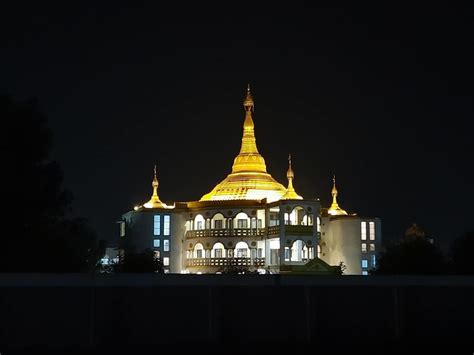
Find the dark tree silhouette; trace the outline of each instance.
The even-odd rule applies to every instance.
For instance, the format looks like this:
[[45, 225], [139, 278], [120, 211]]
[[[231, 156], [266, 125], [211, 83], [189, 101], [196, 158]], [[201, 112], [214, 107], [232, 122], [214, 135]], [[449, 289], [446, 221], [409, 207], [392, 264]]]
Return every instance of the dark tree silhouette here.
[[442, 252], [433, 244], [425, 238], [404, 238], [399, 243], [388, 246], [385, 252], [381, 253], [376, 270], [372, 271], [372, 274], [383, 274], [400, 275], [404, 274], [433, 275], [442, 274], [446, 272], [446, 264]]
[[474, 262], [473, 258], [474, 248], [474, 231], [468, 231], [462, 236], [458, 238], [452, 243], [451, 248], [451, 255], [452, 271], [457, 274], [474, 274]]
[[0, 158], [2, 162], [2, 173], [0, 179], [0, 195], [7, 210], [4, 220], [6, 223], [0, 233], [0, 272], [80, 272], [95, 269], [104, 245], [98, 242], [95, 232], [88, 227], [84, 219], [67, 219], [72, 199], [71, 193], [62, 187], [63, 175], [58, 163], [51, 160], [49, 156], [52, 144], [52, 131], [48, 128], [46, 117], [34, 101], [19, 103], [6, 96], [0, 96], [0, 115], [2, 122], [0, 141]]
[[156, 257], [156, 255], [154, 251], [150, 249], [146, 249], [138, 253], [134, 251], [127, 251], [124, 257], [121, 257], [119, 263], [116, 267], [116, 272], [129, 273], [151, 273], [155, 272], [159, 273], [163, 273], [163, 267], [161, 259]]

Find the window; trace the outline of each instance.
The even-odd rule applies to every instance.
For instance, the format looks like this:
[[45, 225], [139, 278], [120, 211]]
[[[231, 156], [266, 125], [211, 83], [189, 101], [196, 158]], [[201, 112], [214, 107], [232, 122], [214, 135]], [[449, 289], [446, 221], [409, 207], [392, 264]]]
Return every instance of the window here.
[[262, 258], [263, 253], [263, 249], [262, 248], [258, 248], [257, 251], [257, 258]]
[[196, 257], [199, 258], [203, 258], [202, 249], [198, 249], [197, 251], [196, 249]]
[[158, 259], [160, 258], [160, 251], [154, 251], [155, 258]]
[[203, 225], [202, 221], [197, 221], [197, 230], [201, 230], [203, 229]]
[[371, 267], [374, 268], [376, 267], [376, 256], [377, 255], [373, 254], [371, 256]]
[[159, 248], [160, 246], [160, 239], [154, 239], [153, 244], [153, 245], [155, 248]]
[[257, 222], [257, 226], [258, 228], [262, 228], [262, 219], [258, 219]]
[[375, 244], [374, 243], [370, 243], [370, 250], [371, 252], [375, 251]]
[[217, 258], [222, 258], [223, 256], [222, 250], [223, 249], [219, 248], [214, 250], [215, 256]]
[[154, 215], [154, 235], [160, 235], [160, 230], [161, 216], [159, 215]]
[[239, 258], [240, 257], [246, 257], [244, 258], [248, 257], [247, 251], [249, 250], [246, 248], [240, 248], [238, 249], [237, 250], [237, 255], [235, 255]]
[[248, 223], [247, 219], [238, 219], [237, 222], [237, 227], [240, 229], [244, 229], [248, 228], [247, 225], [247, 221]]
[[206, 229], [210, 229], [211, 221], [210, 219], [206, 219], [206, 224], [205, 222]]
[[367, 245], [366, 243], [362, 243], [361, 249], [362, 251], [362, 253], [366, 253], [367, 251]]
[[362, 275], [365, 276], [369, 275], [368, 274], [368, 271], [362, 271]]
[[320, 217], [317, 217], [317, 232], [321, 232], [321, 222]]
[[169, 266], [169, 257], [164, 257], [163, 260], [163, 265], [165, 266]]
[[257, 227], [257, 222], [256, 218], [252, 218], [251, 221], [251, 227], [252, 229], [256, 229]]
[[361, 223], [361, 240], [366, 240], [367, 238], [366, 222], [364, 221], [362, 222]]
[[370, 240], [375, 240], [375, 223], [373, 222], [369, 222], [369, 236]]
[[164, 218], [163, 234], [166, 236], [170, 235], [170, 217], [169, 215], [165, 215]]
[[125, 229], [126, 225], [124, 221], [123, 220], [120, 224], [120, 236], [123, 237], [125, 236]]
[[163, 239], [163, 251], [168, 252], [170, 249], [170, 245], [169, 240], [165, 239], [164, 241]]
[[362, 264], [362, 268], [367, 268], [368, 266], [368, 260], [366, 259], [362, 259], [361, 266]]
[[285, 247], [285, 251], [284, 249], [285, 255], [284, 254], [285, 261], [289, 261], [290, 259], [290, 251], [289, 247]]
[[217, 229], [222, 229], [222, 222], [224, 221], [220, 220], [215, 220], [214, 223], [214, 228]]

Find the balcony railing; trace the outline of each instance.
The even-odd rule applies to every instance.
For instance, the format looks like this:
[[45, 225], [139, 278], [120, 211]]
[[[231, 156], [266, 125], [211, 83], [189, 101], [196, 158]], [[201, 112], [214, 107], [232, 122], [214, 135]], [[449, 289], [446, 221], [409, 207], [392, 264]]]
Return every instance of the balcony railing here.
[[253, 266], [260, 267], [265, 265], [265, 258], [254, 258], [236, 257], [234, 258], [201, 258], [187, 259], [186, 263], [188, 267], [211, 266]]
[[252, 229], [248, 228], [246, 229], [214, 229], [192, 230], [186, 232], [186, 238], [193, 238], [214, 237], [253, 237], [257, 236], [257, 237], [265, 235], [265, 228]]
[[280, 226], [271, 226], [269, 227], [268, 228], [268, 236], [274, 236], [279, 235], [280, 231]]
[[[210, 237], [259, 237], [266, 236], [270, 237], [279, 235], [280, 231], [280, 226], [271, 226], [266, 228], [246, 228], [224, 229], [213, 229], [191, 230], [186, 232], [186, 239]], [[313, 233], [313, 226], [299, 225], [284, 225], [286, 234], [301, 236], [311, 236]]]
[[307, 235], [309, 236], [313, 234], [313, 226], [299, 225], [286, 225], [285, 228], [286, 234], [299, 235]]

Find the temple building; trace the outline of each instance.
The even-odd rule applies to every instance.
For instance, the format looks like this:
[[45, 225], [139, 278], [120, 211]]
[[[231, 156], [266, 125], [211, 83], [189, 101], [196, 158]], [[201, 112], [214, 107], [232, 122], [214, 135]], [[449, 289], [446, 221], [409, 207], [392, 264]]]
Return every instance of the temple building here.
[[240, 152], [235, 158], [229, 175], [198, 201], [164, 203], [159, 198], [156, 166], [152, 183], [153, 192], [149, 201], [123, 214], [120, 223], [120, 243], [121, 255], [126, 258], [127, 251], [153, 249], [163, 263], [166, 273], [220, 273], [232, 270], [257, 271], [261, 273], [301, 273], [324, 274], [340, 273], [342, 264], [343, 274], [367, 275], [370, 269], [376, 266], [378, 252], [381, 246], [381, 222], [379, 218], [365, 218], [345, 212], [337, 202], [338, 193], [335, 177], [333, 178], [332, 203], [329, 209], [321, 206], [319, 199], [306, 199], [296, 192], [294, 185], [295, 176], [290, 155], [288, 160], [287, 181], [286, 187], [277, 181], [268, 173], [264, 158], [260, 154], [257, 148], [254, 126], [254, 100], [248, 86], [244, 103], [245, 116]]

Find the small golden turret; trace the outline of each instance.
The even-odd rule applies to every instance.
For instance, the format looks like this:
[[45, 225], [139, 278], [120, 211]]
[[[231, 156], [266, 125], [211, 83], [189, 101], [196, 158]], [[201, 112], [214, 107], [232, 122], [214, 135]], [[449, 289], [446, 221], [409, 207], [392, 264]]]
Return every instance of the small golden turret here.
[[156, 164], [154, 167], [154, 175], [152, 183], [153, 191], [152, 197], [151, 198], [148, 202], [143, 205], [143, 207], [148, 208], [166, 208], [166, 205], [160, 201], [157, 191], [159, 184], [158, 182]]
[[288, 158], [289, 164], [288, 170], [287, 171], [288, 187], [286, 192], [282, 197], [282, 199], [302, 199], [304, 198], [297, 194], [293, 186], [294, 173], [292, 168], [291, 161], [291, 153]]
[[347, 215], [347, 212], [339, 207], [337, 200], [338, 192], [336, 186], [336, 178], [334, 174], [333, 176], [333, 187], [331, 193], [333, 200], [331, 206], [328, 210], [328, 214], [331, 215]]

